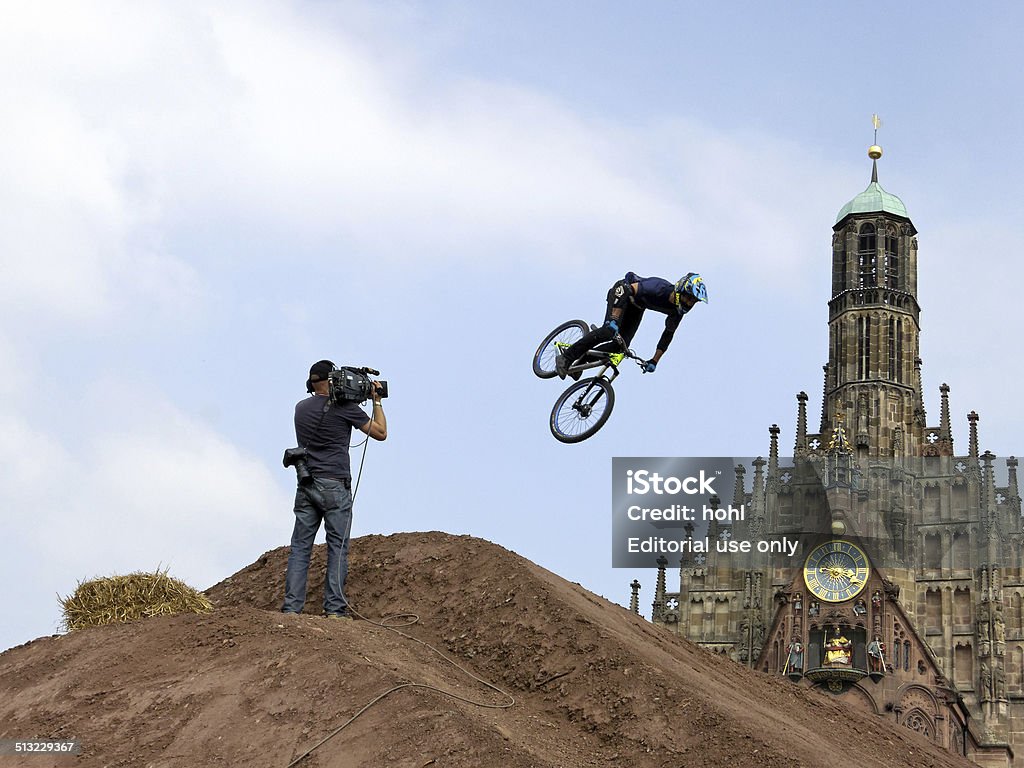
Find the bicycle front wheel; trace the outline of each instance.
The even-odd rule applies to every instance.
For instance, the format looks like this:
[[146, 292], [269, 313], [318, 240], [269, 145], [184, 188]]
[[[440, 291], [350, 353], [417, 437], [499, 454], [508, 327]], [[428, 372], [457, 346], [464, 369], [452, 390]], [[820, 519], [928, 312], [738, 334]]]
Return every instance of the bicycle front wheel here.
[[551, 413], [550, 428], [552, 435], [558, 440], [565, 443], [575, 443], [580, 442], [594, 435], [606, 422], [610, 416], [614, 405], [614, 392], [608, 381], [601, 376], [582, 380], [569, 387], [556, 402]]
[[555, 328], [541, 343], [535, 353], [533, 360], [533, 371], [538, 377], [546, 379], [556, 376], [555, 359], [561, 348], [567, 347], [582, 338], [589, 330], [589, 325], [581, 320], [572, 320], [564, 323]]

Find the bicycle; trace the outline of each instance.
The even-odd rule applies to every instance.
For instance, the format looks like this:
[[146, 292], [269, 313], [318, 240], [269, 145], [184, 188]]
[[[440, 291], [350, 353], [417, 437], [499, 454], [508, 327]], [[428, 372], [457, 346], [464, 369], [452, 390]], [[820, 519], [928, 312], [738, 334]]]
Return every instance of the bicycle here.
[[[608, 420], [614, 405], [614, 391], [611, 384], [619, 374], [618, 366], [627, 358], [633, 359], [643, 371], [644, 360], [628, 348], [621, 336], [617, 334], [612, 342], [617, 342], [621, 352], [593, 349], [569, 367], [568, 375], [578, 379], [583, 371], [600, 367], [601, 371], [596, 376], [576, 381], [555, 401], [549, 421], [550, 433], [562, 443], [578, 443], [594, 435]], [[533, 372], [540, 378], [547, 379], [556, 376], [555, 359], [559, 353], [577, 341], [593, 328], [581, 320], [572, 320], [559, 325], [542, 341], [533, 358]], [[609, 367], [613, 372], [608, 375]]]

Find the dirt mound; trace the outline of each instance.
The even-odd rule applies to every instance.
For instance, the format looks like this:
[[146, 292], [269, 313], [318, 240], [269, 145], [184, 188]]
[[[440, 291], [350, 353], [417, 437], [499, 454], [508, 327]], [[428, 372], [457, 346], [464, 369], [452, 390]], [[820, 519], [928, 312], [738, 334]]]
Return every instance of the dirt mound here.
[[[436, 646], [473, 672], [508, 691], [518, 702], [510, 709], [485, 709], [418, 687], [406, 687], [379, 701], [300, 764], [304, 766], [428, 768], [598, 766], [821, 766], [855, 760], [859, 766], [970, 766], [974, 763], [946, 754], [919, 737], [875, 717], [847, 709], [834, 698], [758, 674], [673, 637], [624, 610], [495, 545], [476, 539], [437, 533], [361, 537], [353, 542], [348, 598], [371, 619], [398, 612], [415, 612], [421, 623], [403, 630]], [[418, 644], [372, 624], [279, 614], [288, 549], [281, 547], [206, 592], [217, 608], [209, 615], [160, 617], [39, 640], [0, 655], [0, 738], [80, 738], [84, 747], [82, 765], [145, 766], [247, 765], [283, 768], [388, 689], [409, 682], [437, 686], [472, 699], [501, 705], [503, 698], [466, 676]], [[315, 550], [307, 611], [319, 612], [325, 551]], [[33, 758], [32, 766], [46, 766], [48, 758]], [[50, 764], [70, 765], [71, 757]]]

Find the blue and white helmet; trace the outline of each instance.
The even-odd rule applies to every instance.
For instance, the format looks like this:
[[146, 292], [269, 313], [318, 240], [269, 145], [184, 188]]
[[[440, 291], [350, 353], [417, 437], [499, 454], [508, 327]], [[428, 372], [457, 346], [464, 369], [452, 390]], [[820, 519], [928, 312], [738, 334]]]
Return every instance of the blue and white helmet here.
[[[677, 294], [681, 295], [685, 293], [693, 296], [699, 301], [706, 303], [708, 302], [707, 290], [703, 280], [699, 274], [691, 272], [677, 282], [675, 286], [675, 290]], [[680, 314], [685, 313], [682, 302], [677, 302]]]

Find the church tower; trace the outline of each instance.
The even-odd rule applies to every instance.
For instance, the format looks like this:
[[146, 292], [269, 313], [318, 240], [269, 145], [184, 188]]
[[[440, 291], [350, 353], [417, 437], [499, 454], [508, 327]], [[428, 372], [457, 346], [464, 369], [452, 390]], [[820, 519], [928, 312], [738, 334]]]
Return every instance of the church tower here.
[[873, 162], [871, 181], [867, 188], [842, 207], [832, 231], [832, 289], [829, 304], [829, 359], [825, 369], [825, 392], [820, 433], [828, 434], [838, 415], [845, 419], [857, 457], [891, 457], [897, 449], [904, 456], [920, 455], [925, 426], [919, 355], [920, 309], [917, 298], [917, 232], [901, 199], [883, 189], [878, 181], [878, 160], [883, 152], [877, 144], [868, 149]]
[[[678, 559], [678, 589], [669, 581], [669, 559], [660, 557], [651, 622], [750, 667], [834, 694], [846, 703], [887, 719], [986, 767], [1024, 766], [1024, 696], [1024, 521], [1016, 457], [998, 459], [980, 446], [978, 413], [966, 413], [967, 433], [959, 454], [954, 454], [948, 385], [940, 385], [938, 424], [927, 425], [921, 379], [917, 230], [902, 201], [879, 184], [876, 118], [870, 184], [841, 208], [833, 226], [827, 351], [820, 428], [815, 434], [808, 426], [807, 393], [799, 392], [793, 456], [779, 456], [779, 427], [771, 424], [768, 458], [738, 459], [731, 505], [746, 515], [725, 527], [711, 523], [707, 540], [800, 540], [800, 550], [779, 558], [754, 552], [744, 556], [723, 555], [714, 547]], [[684, 535], [696, 537], [691, 523]]]

